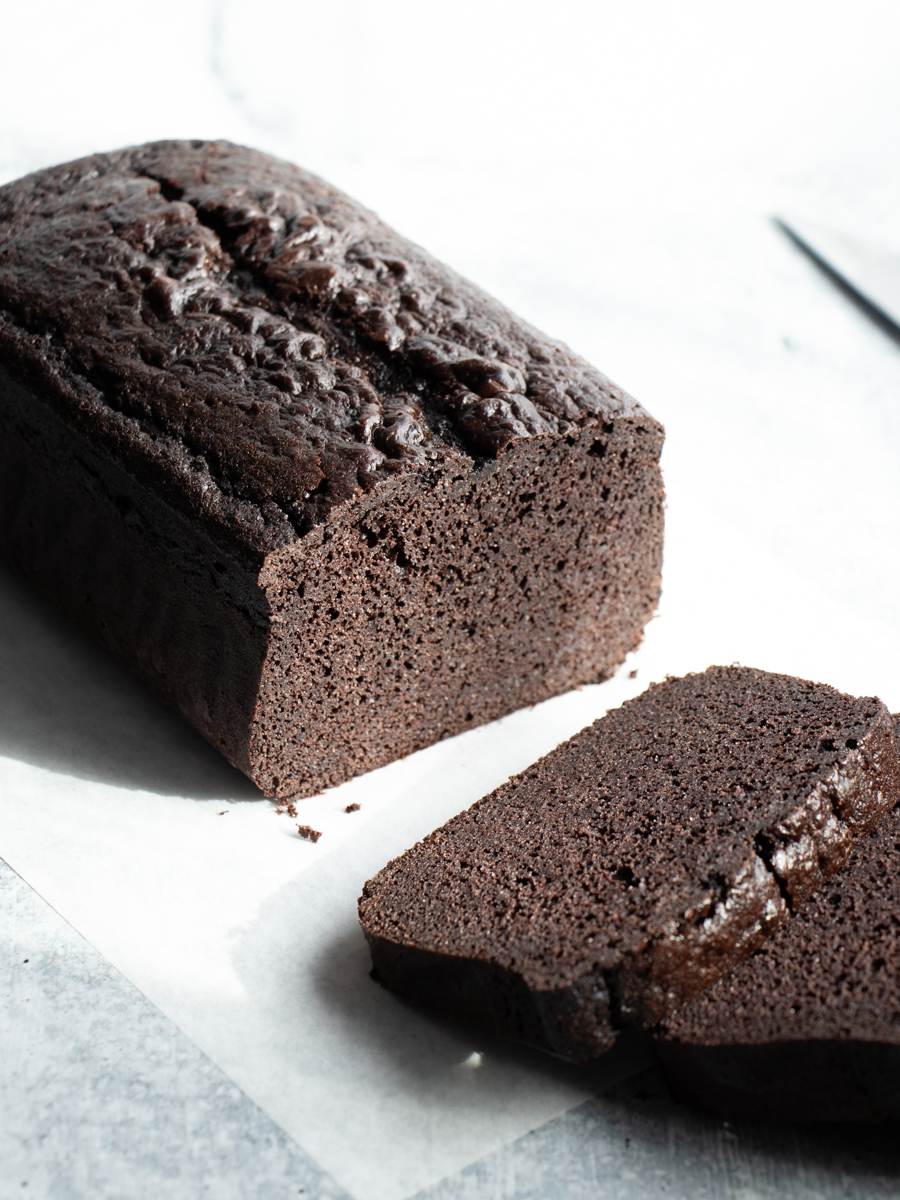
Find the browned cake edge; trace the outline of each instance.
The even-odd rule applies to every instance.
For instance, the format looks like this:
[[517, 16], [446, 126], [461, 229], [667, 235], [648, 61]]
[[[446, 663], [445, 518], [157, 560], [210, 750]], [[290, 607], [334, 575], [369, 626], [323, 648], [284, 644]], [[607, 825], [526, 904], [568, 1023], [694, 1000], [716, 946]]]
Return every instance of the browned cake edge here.
[[[867, 898], [892, 889], [900, 863], [900, 811], [896, 807], [857, 845], [844, 868], [831, 879], [829, 904], [817, 902], [805, 910], [802, 922], [788, 926], [759, 952], [697, 1001], [653, 1032], [652, 1047], [675, 1098], [720, 1118], [759, 1121], [806, 1121], [827, 1122], [900, 1120], [900, 1036], [897, 961], [891, 942], [900, 914], [893, 907], [871, 923], [870, 911], [859, 913], [852, 894], [862, 888]], [[824, 960], [841, 971], [829, 996], [810, 990], [809, 981], [822, 971], [823, 937], [839, 946], [837, 962]], [[762, 1013], [756, 1008], [761, 992], [777, 978], [783, 979]], [[840, 985], [853, 987], [854, 1004], [841, 1003], [847, 995]], [[733, 1015], [737, 1002], [744, 1008], [739, 1025]], [[898, 714], [893, 714], [895, 740], [900, 734]], [[875, 980], [880, 984], [876, 998], [871, 995]]]

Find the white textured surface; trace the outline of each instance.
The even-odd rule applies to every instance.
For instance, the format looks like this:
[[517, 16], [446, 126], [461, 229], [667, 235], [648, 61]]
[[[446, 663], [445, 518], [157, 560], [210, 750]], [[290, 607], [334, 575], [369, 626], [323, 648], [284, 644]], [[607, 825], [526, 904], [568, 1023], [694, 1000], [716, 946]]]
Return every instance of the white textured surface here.
[[[89, 2], [12, 7], [2, 15], [7, 55], [0, 78], [0, 176], [5, 177], [93, 150], [161, 136], [228, 136], [282, 154], [324, 174], [534, 321], [593, 360], [665, 422], [669, 508], [663, 606], [637, 662], [640, 677], [589, 689], [443, 745], [304, 807], [304, 819], [327, 830], [317, 847], [291, 840], [239, 777], [111, 665], [5, 579], [0, 590], [1, 853], [217, 1062], [359, 1196], [400, 1196], [489, 1151], [492, 1157], [447, 1186], [465, 1195], [531, 1195], [520, 1175], [535, 1142], [500, 1148], [600, 1084], [490, 1046], [479, 1069], [452, 1074], [477, 1045], [467, 1034], [402, 1010], [367, 981], [351, 908], [359, 883], [391, 852], [650, 678], [731, 660], [813, 676], [900, 707], [900, 592], [894, 530], [900, 497], [900, 351], [774, 229], [768, 215], [783, 209], [900, 249], [900, 168], [891, 152], [900, 87], [895, 57], [900, 11], [892, 1], [727, 5], [707, 0], [535, 4], [465, 0], [449, 9], [404, 2], [159, 1], [152, 9]], [[710, 1194], [811, 1195], [803, 1150], [789, 1163], [774, 1142], [723, 1157]], [[592, 1109], [585, 1194], [628, 1195], [629, 1176], [611, 1171], [621, 1130], [605, 1107]], [[689, 1166], [698, 1144], [667, 1129], [678, 1152], [658, 1160], [672, 1195], [703, 1194]], [[821, 1194], [866, 1195], [871, 1182], [830, 1158], [816, 1178]], [[364, 1122], [357, 1118], [346, 1049], [380, 1071]], [[541, 1157], [572, 1154], [585, 1121], [576, 1115], [538, 1138]], [[541, 1187], [562, 1189], [559, 1163], [549, 1163]], [[654, 1131], [633, 1124], [653, 1163]], [[326, 32], [339, 34], [340, 54], [320, 49]], [[364, 803], [353, 817], [339, 811], [351, 797]], [[633, 1194], [654, 1194], [638, 1172]], [[111, 1194], [141, 1194], [126, 1179]], [[410, 1030], [406, 1044], [385, 1031]]]

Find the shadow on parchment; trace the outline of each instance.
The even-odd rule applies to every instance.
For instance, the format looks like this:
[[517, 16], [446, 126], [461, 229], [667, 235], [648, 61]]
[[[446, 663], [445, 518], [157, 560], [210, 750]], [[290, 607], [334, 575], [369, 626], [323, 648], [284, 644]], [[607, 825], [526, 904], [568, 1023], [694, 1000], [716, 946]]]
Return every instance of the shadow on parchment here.
[[[381, 1060], [406, 1077], [411, 1087], [422, 1083], [423, 1079], [442, 1069], [452, 1077], [473, 1045], [496, 1064], [522, 1066], [538, 1078], [569, 1083], [599, 1093], [652, 1064], [651, 1053], [641, 1036], [624, 1035], [610, 1053], [588, 1064], [572, 1064], [540, 1051], [402, 1000], [371, 978], [370, 952], [359, 927], [333, 939], [312, 964], [316, 990], [331, 1012], [344, 1022], [350, 1042], [364, 1042]], [[422, 1052], [424, 1044], [431, 1052], [438, 1043], [446, 1044], [445, 1062]], [[413, 1026], [425, 1027], [418, 1038], [402, 1035]]]
[[[598, 1093], [645, 1068], [653, 1061], [642, 1037], [624, 1035], [610, 1053], [588, 1064], [572, 1064], [520, 1043], [455, 1020], [443, 1014], [408, 1003], [389, 992], [370, 976], [371, 959], [360, 929], [334, 940], [314, 965], [317, 988], [333, 1012], [339, 1013], [352, 1036], [362, 1038], [370, 1045], [377, 1045], [380, 1056], [415, 1080], [434, 1068], [435, 1064], [423, 1062], [413, 1041], [397, 1037], [397, 1029], [419, 1022], [433, 1030], [433, 1039], [457, 1044], [467, 1052], [472, 1044], [498, 1064], [524, 1066], [537, 1077], [575, 1084]], [[347, 987], [347, 967], [354, 971], [358, 981], [356, 987]], [[460, 1055], [451, 1055], [453, 1068], [460, 1066]]]
[[0, 563], [0, 756], [103, 784], [195, 799], [256, 800], [264, 798], [255, 785], [221, 756], [195, 730], [160, 702], [144, 685], [5, 566]]

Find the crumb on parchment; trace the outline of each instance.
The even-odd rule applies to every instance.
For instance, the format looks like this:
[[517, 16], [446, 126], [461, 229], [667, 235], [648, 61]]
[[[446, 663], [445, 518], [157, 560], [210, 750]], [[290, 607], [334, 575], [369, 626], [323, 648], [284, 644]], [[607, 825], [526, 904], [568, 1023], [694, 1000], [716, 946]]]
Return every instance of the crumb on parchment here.
[[361, 807], [359, 803], [352, 803], [347, 805], [345, 809], [345, 813], [351, 813], [357, 811], [359, 811]]
[[314, 829], [307, 825], [298, 824], [297, 829], [300, 837], [313, 842], [317, 842], [322, 835], [320, 831]]

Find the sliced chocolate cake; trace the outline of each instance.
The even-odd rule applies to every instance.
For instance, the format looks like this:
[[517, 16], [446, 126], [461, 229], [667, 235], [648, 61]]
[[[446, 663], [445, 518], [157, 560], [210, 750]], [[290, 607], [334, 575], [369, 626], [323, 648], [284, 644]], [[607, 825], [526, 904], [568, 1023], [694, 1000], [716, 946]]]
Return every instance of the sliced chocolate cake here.
[[840, 868], [851, 848], [900, 798], [900, 781], [889, 712], [877, 698], [852, 698], [824, 685], [732, 665], [661, 683], [610, 713], [390, 863], [365, 886], [358, 909], [379, 979], [397, 993], [578, 1061], [608, 1050], [620, 1026], [652, 1027], [714, 983], [766, 941]]
[[843, 869], [764, 946], [729, 975], [664, 1022], [654, 1038], [656, 1051], [675, 1096], [720, 1116], [758, 1120], [900, 1120], [900, 809], [896, 808], [855, 845]]
[[639, 642], [658, 601], [662, 550], [661, 426], [634, 401], [563, 345], [541, 334], [322, 180], [282, 161], [227, 142], [160, 142], [47, 169], [0, 188], [0, 552], [138, 674], [268, 793], [285, 798], [341, 781], [480, 723], [609, 674]]

